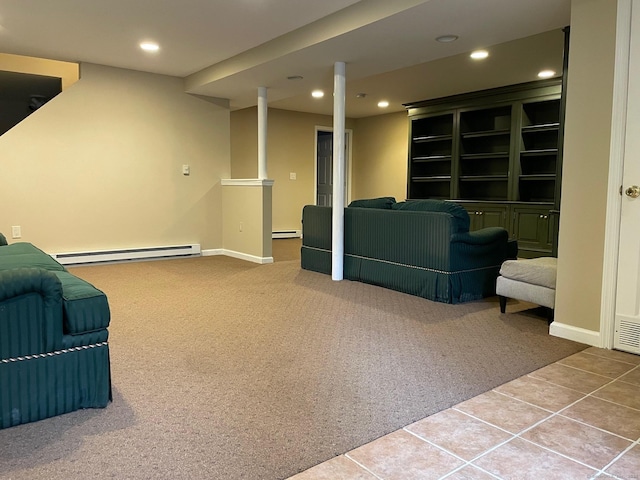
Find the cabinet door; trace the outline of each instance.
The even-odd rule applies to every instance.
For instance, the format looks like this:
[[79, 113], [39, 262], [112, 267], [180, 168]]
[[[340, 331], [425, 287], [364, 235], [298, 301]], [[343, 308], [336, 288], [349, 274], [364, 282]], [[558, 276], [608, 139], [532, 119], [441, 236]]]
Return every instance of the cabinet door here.
[[470, 217], [470, 231], [477, 230], [488, 227], [498, 227], [507, 228], [508, 224], [508, 207], [504, 205], [477, 203], [461, 203], [460, 205], [466, 209]]
[[520, 257], [529, 258], [552, 255], [552, 248], [553, 230], [550, 211], [552, 206], [513, 206], [512, 220], [513, 224], [512, 229], [514, 236], [518, 241], [518, 254]]

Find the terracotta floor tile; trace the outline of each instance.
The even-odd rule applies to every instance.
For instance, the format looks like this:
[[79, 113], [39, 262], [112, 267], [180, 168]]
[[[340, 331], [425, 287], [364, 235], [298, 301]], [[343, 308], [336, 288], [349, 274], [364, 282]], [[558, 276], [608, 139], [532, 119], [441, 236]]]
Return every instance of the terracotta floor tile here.
[[449, 409], [426, 418], [404, 428], [466, 460], [470, 460], [512, 437], [512, 435], [456, 410]]
[[360, 467], [356, 463], [344, 456], [339, 456], [320, 464], [290, 478], [290, 480], [376, 480], [376, 477]]
[[640, 445], [635, 445], [630, 451], [626, 453], [605, 471], [609, 473], [625, 480], [640, 480]]
[[495, 391], [524, 401], [549, 410], [556, 412], [569, 405], [575, 402], [584, 396], [582, 393], [529, 376], [525, 376], [500, 386]]
[[437, 479], [462, 466], [464, 462], [448, 454], [407, 432], [400, 430], [380, 438], [348, 453], [347, 456], [359, 463], [375, 474], [387, 480], [400, 480]]
[[622, 377], [619, 379], [622, 381], [638, 385], [640, 385], [640, 367], [636, 367], [635, 369], [626, 374]]
[[557, 363], [577, 368], [583, 370], [612, 378], [616, 378], [633, 369], [635, 365], [607, 358], [586, 353], [580, 352], [559, 361]]
[[454, 473], [444, 478], [444, 480], [495, 480], [496, 477], [485, 472], [471, 465], [469, 465]]
[[530, 376], [540, 379], [587, 394], [601, 387], [607, 383], [611, 382], [611, 378], [584, 371], [557, 363], [554, 363], [531, 373]]
[[473, 463], [505, 480], [570, 480], [591, 479], [597, 471], [518, 438], [517, 438], [490, 452]]
[[587, 397], [562, 412], [562, 415], [602, 429], [634, 441], [640, 438], [640, 413], [636, 410], [593, 397]]
[[522, 435], [523, 438], [579, 461], [597, 469], [602, 469], [607, 465], [618, 455], [631, 445], [631, 442], [614, 435], [606, 433], [597, 429], [560, 416], [555, 416], [545, 421]]
[[640, 355], [633, 354], [616, 350], [612, 350], [599, 348], [595, 347], [590, 347], [582, 352], [602, 357], [615, 360], [624, 362], [636, 365], [640, 365]]
[[622, 382], [618, 380], [610, 384], [594, 393], [593, 396], [604, 399], [639, 410], [640, 410], [640, 385], [635, 385], [628, 383]]
[[547, 411], [525, 403], [516, 399], [491, 391], [473, 398], [456, 406], [455, 409], [462, 411], [512, 433], [518, 433], [549, 416], [551, 413]]

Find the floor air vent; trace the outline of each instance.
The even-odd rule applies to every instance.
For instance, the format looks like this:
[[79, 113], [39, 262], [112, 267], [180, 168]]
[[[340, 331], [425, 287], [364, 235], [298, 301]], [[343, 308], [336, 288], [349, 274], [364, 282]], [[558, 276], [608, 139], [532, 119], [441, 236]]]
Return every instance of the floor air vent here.
[[617, 338], [616, 347], [623, 348], [628, 351], [640, 353], [640, 324], [629, 321], [621, 320], [618, 327], [618, 331], [616, 333]]
[[52, 254], [53, 258], [63, 265], [71, 265], [95, 263], [144, 260], [164, 258], [181, 257], [200, 256], [201, 252], [199, 243], [183, 245], [151, 247], [111, 250], [67, 253]]

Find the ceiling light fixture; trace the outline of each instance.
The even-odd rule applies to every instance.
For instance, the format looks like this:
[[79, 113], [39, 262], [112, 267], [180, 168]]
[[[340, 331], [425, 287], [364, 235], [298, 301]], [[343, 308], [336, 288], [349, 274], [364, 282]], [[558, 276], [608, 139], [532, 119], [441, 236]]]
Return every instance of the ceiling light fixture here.
[[324, 92], [321, 90], [314, 90], [311, 95], [315, 98], [321, 98], [324, 96]]
[[435, 40], [441, 43], [448, 43], [456, 41], [459, 37], [456, 35], [450, 34], [445, 35], [437, 36]]
[[555, 71], [549, 70], [543, 70], [538, 73], [538, 77], [543, 78], [549, 78], [553, 77], [556, 73]]
[[365, 93], [357, 93], [356, 96], [356, 98], [364, 98], [368, 95]]
[[293, 81], [302, 80], [304, 77], [300, 75], [294, 75], [292, 76], [288, 76], [287, 79]]
[[144, 43], [140, 43], [140, 48], [146, 51], [151, 52], [155, 52], [159, 50], [159, 45], [155, 43], [149, 42], [142, 42]]
[[489, 54], [486, 50], [475, 50], [477, 51], [473, 51], [470, 55], [471, 58], [476, 60], [488, 58]]
[[376, 105], [381, 108], [387, 108], [389, 106], [389, 102], [385, 100], [377, 102], [379, 103]]

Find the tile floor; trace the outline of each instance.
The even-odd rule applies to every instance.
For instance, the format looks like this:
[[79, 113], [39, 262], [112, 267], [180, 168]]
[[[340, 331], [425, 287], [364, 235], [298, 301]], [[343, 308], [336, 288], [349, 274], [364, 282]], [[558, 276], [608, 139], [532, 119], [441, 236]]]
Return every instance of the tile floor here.
[[583, 351], [408, 426], [294, 476], [290, 480], [374, 480], [417, 479], [482, 480], [501, 479], [505, 480], [600, 479], [640, 480], [640, 356], [617, 351], [589, 348]]

